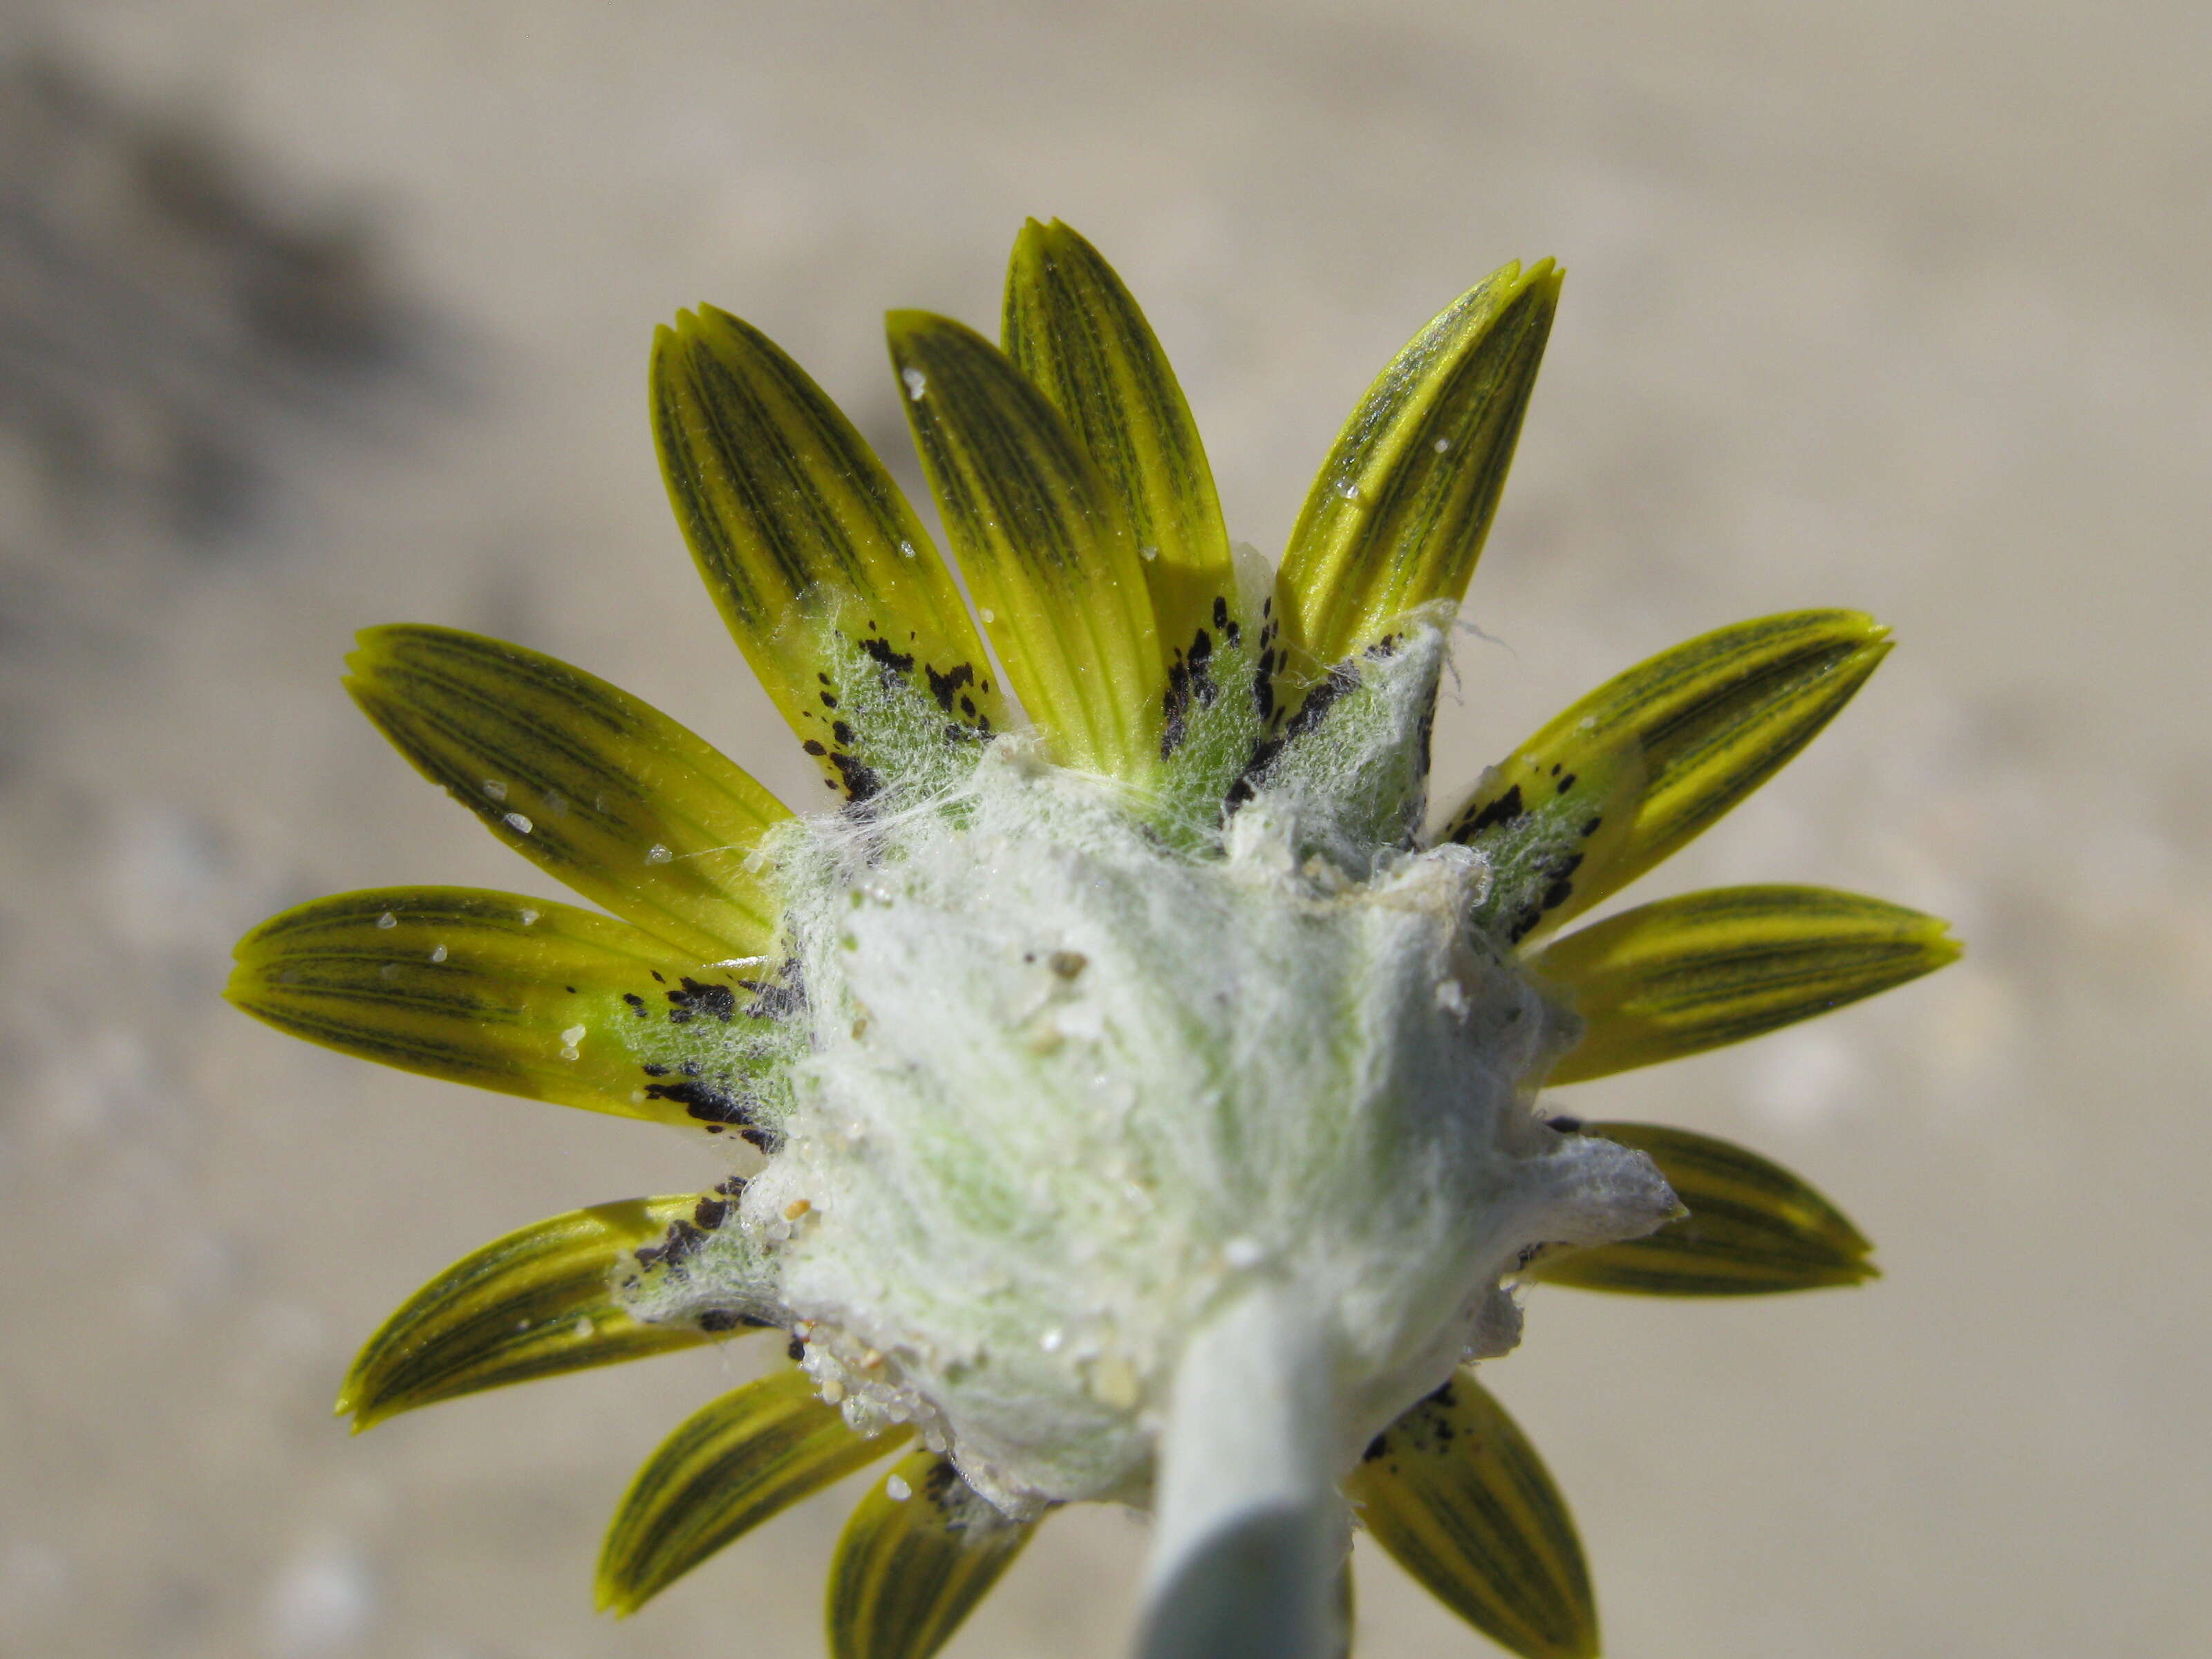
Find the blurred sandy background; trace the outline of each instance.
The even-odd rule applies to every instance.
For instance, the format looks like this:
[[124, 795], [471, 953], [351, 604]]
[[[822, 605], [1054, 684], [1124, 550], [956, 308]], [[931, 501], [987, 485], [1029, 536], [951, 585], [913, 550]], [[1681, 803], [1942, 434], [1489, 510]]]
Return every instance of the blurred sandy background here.
[[[1376, 367], [1433, 310], [1505, 258], [1558, 254], [1572, 274], [1508, 502], [1480, 575], [1439, 779], [1463, 779], [1598, 678], [1695, 630], [1784, 606], [1856, 605], [1894, 623], [1903, 648], [1822, 744], [1637, 897], [1718, 879], [1801, 878], [1863, 888], [1955, 917], [1972, 953], [1938, 980], [1756, 1045], [1577, 1091], [1573, 1110], [1680, 1121], [1755, 1143], [1822, 1183], [1876, 1238], [1887, 1278], [1867, 1291], [1715, 1307], [1538, 1292], [1523, 1351], [1488, 1372], [1576, 1501], [1616, 1656], [2166, 1656], [2203, 1649], [2209, 1623], [2207, 991], [2212, 991], [2212, 741], [2205, 729], [2212, 424], [2208, 13], [2190, 4], [1500, 6], [1439, 3], [902, 6], [70, 0], [0, 13], [0, 1650], [11, 1655], [538, 1659], [592, 1654], [811, 1655], [834, 1498], [781, 1518], [622, 1626], [592, 1615], [588, 1572], [610, 1505], [665, 1428], [766, 1357], [741, 1344], [448, 1405], [349, 1442], [328, 1404], [355, 1343], [428, 1273], [499, 1231], [574, 1205], [713, 1179], [689, 1140], [346, 1062], [266, 1033], [214, 1000], [234, 935], [271, 909], [327, 890], [415, 879], [544, 888], [384, 749], [336, 684], [355, 627], [415, 618], [506, 634], [592, 667], [688, 720], [798, 801], [814, 786], [702, 597], [663, 503], [642, 413], [651, 325], [702, 297], [756, 319], [808, 364], [914, 484], [878, 315], [921, 304], [993, 325], [1003, 255], [1024, 214], [1066, 216], [1120, 264], [1177, 361], [1239, 537], [1279, 548], [1326, 442]], [[1141, 1529], [1116, 1513], [1060, 1517], [951, 1651], [1014, 1659], [1121, 1653]], [[1381, 1656], [1490, 1652], [1362, 1548], [1363, 1650]]]

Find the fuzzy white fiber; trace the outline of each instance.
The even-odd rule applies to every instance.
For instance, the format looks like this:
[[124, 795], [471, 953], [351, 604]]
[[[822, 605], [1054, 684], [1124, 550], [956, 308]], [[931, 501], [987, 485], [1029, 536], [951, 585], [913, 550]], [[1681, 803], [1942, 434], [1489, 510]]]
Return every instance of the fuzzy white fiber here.
[[1567, 1020], [1466, 922], [1488, 872], [1467, 849], [1376, 853], [1357, 873], [1310, 849], [1341, 839], [1299, 790], [1262, 791], [1231, 821], [1224, 854], [1171, 852], [1107, 781], [1046, 764], [1019, 738], [990, 744], [959, 794], [856, 818], [810, 819], [780, 851], [811, 1021], [812, 1053], [795, 1070], [786, 1145], [744, 1194], [745, 1233], [775, 1254], [781, 1301], [807, 1341], [807, 1366], [859, 1428], [913, 1421], [981, 1493], [1014, 1516], [1061, 1499], [1147, 1502], [1170, 1382], [1189, 1334], [1255, 1284], [1279, 1284], [1316, 1311], [1334, 1358], [1337, 1469], [1463, 1358], [1511, 1346], [1518, 1316], [1498, 1285], [1528, 1245], [1601, 1242], [1646, 1233], [1673, 1213], [1673, 1195], [1645, 1158], [1601, 1139], [1552, 1133], [1530, 1111], [1531, 1085], [1571, 1035]]

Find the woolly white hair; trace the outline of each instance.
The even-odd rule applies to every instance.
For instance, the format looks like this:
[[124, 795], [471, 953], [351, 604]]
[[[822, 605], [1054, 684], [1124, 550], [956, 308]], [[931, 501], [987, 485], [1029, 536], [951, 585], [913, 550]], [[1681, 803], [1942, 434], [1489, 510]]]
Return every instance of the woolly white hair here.
[[[744, 1193], [730, 1263], [757, 1280], [766, 1257], [813, 1375], [860, 1430], [909, 1421], [989, 1500], [1016, 1516], [1066, 1500], [1152, 1501], [1157, 1453], [1192, 1338], [1257, 1291], [1302, 1324], [1298, 1348], [1325, 1376], [1325, 1443], [1306, 1453], [1331, 1485], [1370, 1438], [1468, 1358], [1504, 1352], [1518, 1337], [1518, 1311], [1499, 1285], [1532, 1245], [1601, 1243], [1648, 1232], [1675, 1212], [1673, 1196], [1648, 1159], [1601, 1139], [1553, 1133], [1530, 1109], [1534, 1089], [1573, 1025], [1468, 919], [1489, 878], [1480, 855], [1455, 845], [1407, 852], [1342, 811], [1342, 781], [1406, 751], [1413, 708], [1432, 690], [1442, 635], [1424, 629], [1395, 673], [1377, 674], [1333, 747], [1255, 793], [1208, 851], [1171, 847], [1114, 783], [1048, 764], [1021, 738], [993, 743], [957, 792], [796, 825], [778, 848], [812, 1042], [793, 1072], [783, 1146]], [[727, 1298], [711, 1253], [695, 1264], [696, 1295]]]

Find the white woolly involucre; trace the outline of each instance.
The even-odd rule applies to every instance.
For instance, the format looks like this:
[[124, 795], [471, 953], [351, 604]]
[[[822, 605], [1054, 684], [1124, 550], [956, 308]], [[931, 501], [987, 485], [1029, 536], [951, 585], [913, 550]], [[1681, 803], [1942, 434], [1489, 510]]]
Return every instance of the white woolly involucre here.
[[[1329, 1363], [1328, 1443], [1303, 1451], [1333, 1484], [1370, 1439], [1468, 1358], [1503, 1352], [1517, 1337], [1518, 1313], [1498, 1284], [1532, 1244], [1601, 1243], [1648, 1232], [1674, 1212], [1674, 1198], [1647, 1159], [1600, 1139], [1553, 1133], [1529, 1109], [1533, 1083], [1572, 1035], [1570, 1024], [1467, 920], [1488, 878], [1478, 855], [1453, 845], [1413, 854], [1374, 844], [1371, 808], [1331, 816], [1297, 774], [1246, 802], [1211, 856], [1170, 851], [1112, 783], [1046, 764], [1021, 738], [993, 743], [957, 794], [796, 825], [778, 848], [813, 1041], [794, 1071], [785, 1144], [743, 1196], [744, 1235], [773, 1258], [778, 1297], [807, 1340], [806, 1366], [859, 1429], [909, 1420], [989, 1499], [1017, 1516], [1066, 1500], [1152, 1501], [1155, 1455], [1187, 1344], [1224, 1310], [1262, 1286], [1287, 1296]], [[1346, 750], [1403, 739], [1403, 709], [1343, 721]], [[1441, 641], [1429, 637], [1404, 690], [1377, 675], [1382, 704], [1427, 695]]]

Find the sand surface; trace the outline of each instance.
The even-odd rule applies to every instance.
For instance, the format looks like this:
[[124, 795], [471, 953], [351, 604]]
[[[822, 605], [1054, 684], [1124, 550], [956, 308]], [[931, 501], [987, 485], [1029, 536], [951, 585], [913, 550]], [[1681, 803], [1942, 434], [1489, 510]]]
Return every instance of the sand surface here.
[[[1487, 1373], [1577, 1503], [1613, 1653], [1656, 1659], [2180, 1655], [2211, 1628], [2205, 1102], [2212, 941], [2212, 770], [2203, 638], [2212, 608], [2212, 356], [2206, 12], [2187, 5], [1528, 6], [635, 4], [76, 0], [0, 15], [0, 1653], [436, 1659], [816, 1653], [819, 1571], [842, 1511], [831, 1498], [783, 1517], [620, 1626], [592, 1614], [588, 1577], [602, 1522], [635, 1465], [683, 1413], [770, 1357], [742, 1343], [441, 1407], [349, 1441], [328, 1405], [354, 1345], [424, 1276], [495, 1233], [574, 1205], [713, 1180], [702, 1152], [672, 1135], [381, 1071], [276, 1037], [216, 1001], [233, 937], [273, 908], [325, 890], [409, 880], [551, 890], [416, 779], [348, 706], [336, 677], [354, 628], [413, 618], [503, 634], [594, 668], [690, 722], [794, 800], [819, 790], [704, 603], [665, 510], [642, 415], [643, 352], [653, 323], [702, 298], [753, 319], [805, 361], [914, 483], [878, 319], [892, 305], [994, 319], [1003, 253], [1025, 214], [1066, 217], [1118, 262], [1177, 360], [1238, 537], [1279, 548], [1322, 450], [1370, 375], [1434, 309], [1504, 258], [1559, 255], [1572, 275], [1507, 503], [1479, 577], [1437, 767], [1448, 787], [1605, 675], [1693, 631], [1785, 606], [1849, 604], [1893, 623], [1901, 648], [1821, 744], [1636, 896], [1725, 880], [1802, 879], [1869, 890], [1954, 917], [1972, 953], [1936, 981], [1753, 1045], [1573, 1091], [1570, 1110], [1680, 1122], [1754, 1143], [1819, 1181], [1877, 1241], [1886, 1279], [1868, 1290], [1718, 1307], [1536, 1292], [1522, 1350]], [[1061, 1516], [950, 1652], [1030, 1659], [1122, 1652], [1142, 1528], [1093, 1510]], [[1422, 1656], [1491, 1651], [1362, 1547], [1362, 1650]]]

